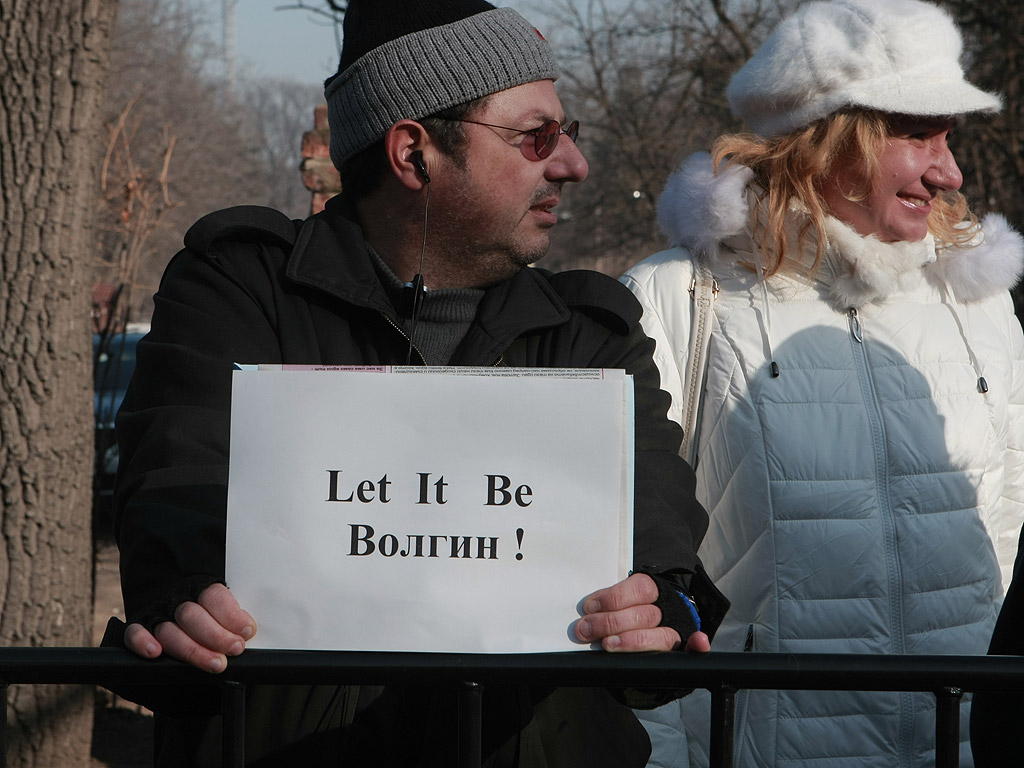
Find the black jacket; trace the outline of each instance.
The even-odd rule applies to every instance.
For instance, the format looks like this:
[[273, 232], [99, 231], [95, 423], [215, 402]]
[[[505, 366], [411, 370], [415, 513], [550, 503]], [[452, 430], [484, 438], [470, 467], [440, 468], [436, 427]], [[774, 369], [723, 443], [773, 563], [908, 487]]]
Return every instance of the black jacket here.
[[[115, 531], [121, 552], [122, 582], [127, 618], [151, 626], [170, 617], [176, 605], [223, 578], [231, 370], [232, 362], [327, 364], [404, 364], [409, 343], [372, 264], [359, 226], [348, 218], [344, 200], [335, 198], [324, 212], [297, 226], [278, 213], [262, 208], [240, 208], [214, 213], [197, 222], [185, 237], [186, 248], [170, 262], [156, 297], [151, 333], [137, 345], [137, 368], [117, 420], [120, 461], [115, 502]], [[634, 376], [636, 410], [635, 567], [666, 577], [696, 600], [705, 631], [712, 635], [728, 604], [703, 573], [695, 552], [707, 526], [707, 516], [693, 496], [694, 474], [677, 455], [682, 433], [665, 417], [669, 396], [659, 389], [651, 342], [639, 328], [640, 308], [630, 292], [613, 279], [585, 270], [554, 275], [538, 269], [524, 269], [511, 279], [486, 290], [474, 322], [450, 362], [454, 365], [623, 368]], [[686, 622], [674, 623], [686, 637]]]
[[[1024, 723], [1024, 691], [1003, 691], [978, 691], [973, 694], [970, 722], [970, 735], [975, 768], [1003, 768], [1021, 763], [1019, 729]], [[1024, 655], [1024, 528], [1021, 529], [1011, 583], [1007, 590], [993, 633], [988, 655]]]

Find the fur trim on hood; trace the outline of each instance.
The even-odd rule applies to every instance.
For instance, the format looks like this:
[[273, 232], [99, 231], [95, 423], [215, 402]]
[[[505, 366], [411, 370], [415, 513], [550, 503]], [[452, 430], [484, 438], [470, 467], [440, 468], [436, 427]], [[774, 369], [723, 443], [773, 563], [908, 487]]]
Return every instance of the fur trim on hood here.
[[1012, 228], [1002, 215], [993, 213], [986, 215], [982, 221], [982, 239], [976, 246], [969, 248], [953, 248], [941, 250], [937, 263], [927, 271], [929, 279], [941, 279], [950, 286], [959, 302], [966, 303], [980, 300], [1013, 287], [1024, 273], [1024, 238]]
[[[841, 306], [855, 306], [877, 300], [909, 287], [923, 277], [937, 286], [948, 286], [958, 301], [966, 303], [984, 299], [1012, 288], [1024, 273], [1024, 239], [997, 213], [985, 217], [977, 244], [963, 248], [942, 248], [936, 253], [932, 237], [913, 243], [884, 243], [873, 237], [863, 237], [840, 221], [831, 218], [825, 223], [830, 243], [829, 254], [838, 261], [829, 291]], [[748, 189], [753, 173], [748, 167], [724, 164], [716, 177], [709, 154], [699, 153], [689, 156], [670, 177], [658, 203], [658, 222], [672, 246], [682, 246], [694, 252], [705, 250], [714, 254], [721, 241], [749, 231], [750, 207]]]
[[660, 228], [673, 246], [682, 246], [694, 251], [710, 248], [718, 242], [743, 231], [748, 224], [749, 208], [746, 199], [746, 188], [754, 172], [745, 166], [733, 165], [722, 168], [719, 175], [715, 176], [710, 155], [706, 153], [697, 153], [686, 158], [680, 167], [669, 178], [658, 203], [658, 220]]

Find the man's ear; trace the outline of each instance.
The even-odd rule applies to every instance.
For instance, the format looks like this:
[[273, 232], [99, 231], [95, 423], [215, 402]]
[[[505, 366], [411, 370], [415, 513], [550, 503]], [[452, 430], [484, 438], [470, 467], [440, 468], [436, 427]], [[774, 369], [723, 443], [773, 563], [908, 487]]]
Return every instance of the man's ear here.
[[402, 185], [411, 190], [419, 191], [430, 181], [429, 172], [435, 152], [429, 135], [420, 123], [412, 120], [404, 119], [393, 124], [384, 136], [385, 153], [392, 172]]

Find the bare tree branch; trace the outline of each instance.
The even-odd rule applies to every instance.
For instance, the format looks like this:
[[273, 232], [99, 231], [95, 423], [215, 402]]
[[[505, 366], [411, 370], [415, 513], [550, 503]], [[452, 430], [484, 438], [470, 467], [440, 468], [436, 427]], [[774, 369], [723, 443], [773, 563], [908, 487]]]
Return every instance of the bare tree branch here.
[[[723, 97], [729, 79], [761, 40], [784, 6], [792, 6], [796, 0], [672, 0], [633, 0], [625, 4], [603, 0], [554, 0], [545, 7], [564, 67], [559, 89], [568, 112], [582, 120], [581, 148], [591, 160], [589, 181], [567, 193], [563, 225], [554, 230], [551, 267], [583, 265], [617, 274], [663, 245], [656, 226], [656, 201], [667, 177], [686, 153], [707, 148], [716, 135], [738, 127]], [[581, 254], [589, 254], [589, 261], [581, 261]]]

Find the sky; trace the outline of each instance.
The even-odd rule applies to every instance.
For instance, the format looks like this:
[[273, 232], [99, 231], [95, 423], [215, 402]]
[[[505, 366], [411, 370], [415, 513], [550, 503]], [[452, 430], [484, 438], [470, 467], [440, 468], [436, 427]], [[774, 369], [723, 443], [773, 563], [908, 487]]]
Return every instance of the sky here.
[[[236, 22], [235, 41], [239, 73], [320, 83], [327, 77], [335, 72], [339, 56], [332, 26], [323, 18], [302, 10], [274, 10], [280, 8], [297, 5], [294, 0], [237, 0], [235, 11]], [[203, 0], [211, 17], [219, 22], [221, 18], [221, 0]], [[523, 12], [528, 0], [492, 0], [495, 5], [512, 6]], [[304, 5], [315, 5], [318, 0], [304, 0]]]
[[[240, 0], [235, 9], [236, 23], [235, 40], [239, 73], [320, 83], [336, 70], [339, 57], [333, 29], [326, 19], [302, 10], [274, 10], [296, 4], [290, 0]], [[221, 0], [205, 0], [219, 10]], [[305, 5], [311, 5], [317, 0], [306, 0]]]

